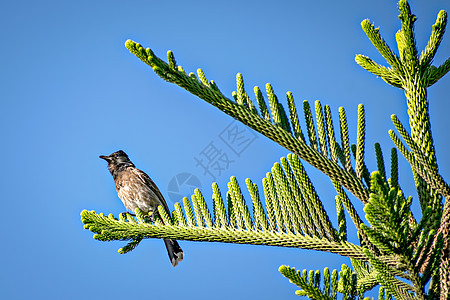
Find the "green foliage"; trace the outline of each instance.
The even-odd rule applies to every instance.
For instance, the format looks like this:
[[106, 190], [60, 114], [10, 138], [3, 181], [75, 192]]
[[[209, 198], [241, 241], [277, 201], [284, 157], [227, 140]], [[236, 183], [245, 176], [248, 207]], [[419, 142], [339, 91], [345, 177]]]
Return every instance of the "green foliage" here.
[[[268, 106], [259, 88], [255, 86], [255, 93], [260, 112], [258, 113], [244, 88], [242, 77], [239, 73], [237, 79], [237, 91], [233, 93], [233, 101], [224, 96], [213, 81], [208, 82], [204, 76], [203, 71], [199, 70], [200, 80], [192, 73], [187, 75], [181, 67], [174, 68], [157, 57], [150, 48], [145, 49], [138, 43], [128, 40], [125, 45], [133, 54], [152, 67], [155, 72], [165, 80], [176, 84], [202, 99], [278, 143], [318, 169], [343, 186], [364, 203], [368, 198], [368, 192], [351, 167], [348, 135], [342, 136], [342, 143], [347, 150], [345, 158], [342, 150], [344, 147], [338, 143], [333, 135], [327, 134], [330, 132], [335, 133], [334, 127], [331, 122], [327, 122], [327, 132], [318, 132], [321, 137], [321, 151], [319, 148], [316, 136], [316, 127], [313, 122], [313, 116], [307, 101], [303, 102], [303, 108], [307, 125], [307, 129], [310, 145], [306, 143], [298, 121], [297, 110], [293, 101], [292, 93], [286, 93], [290, 109], [289, 118], [270, 84], [265, 85], [269, 104]], [[340, 117], [341, 129], [347, 126], [345, 113], [340, 107]], [[341, 165], [331, 157], [324, 156], [325, 147], [331, 147], [326, 153], [336, 154], [340, 159]], [[324, 128], [323, 121], [319, 117], [317, 128]], [[325, 111], [330, 111], [329, 107], [325, 105]], [[316, 107], [321, 107], [319, 102]], [[320, 109], [316, 113], [321, 114]], [[325, 140], [329, 141], [327, 146]]]
[[[301, 248], [329, 252], [350, 258], [351, 266], [343, 265], [341, 271], [325, 269], [322, 276], [319, 271], [297, 271], [293, 268], [281, 266], [279, 271], [294, 284], [301, 288], [296, 294], [314, 299], [336, 299], [339, 293], [343, 299], [362, 299], [365, 292], [379, 286], [379, 299], [446, 299], [450, 297], [450, 248], [449, 243], [450, 221], [450, 188], [440, 174], [435, 154], [428, 111], [427, 89], [450, 70], [450, 58], [437, 68], [431, 64], [442, 39], [447, 21], [447, 12], [440, 11], [427, 45], [419, 56], [414, 36], [415, 19], [406, 0], [399, 0], [401, 28], [396, 35], [398, 55], [389, 47], [373, 24], [367, 19], [360, 24], [370, 40], [390, 66], [385, 67], [362, 55], [357, 55], [355, 59], [358, 64], [391, 85], [404, 91], [408, 107], [410, 133], [396, 116], [392, 114], [392, 120], [399, 137], [392, 129], [389, 134], [395, 145], [390, 154], [390, 174], [386, 169], [387, 165], [380, 144], [375, 144], [376, 171], [370, 173], [366, 164], [365, 136], [366, 126], [364, 105], [358, 105], [356, 141], [351, 144], [346, 112], [342, 106], [338, 109], [339, 127], [335, 128], [331, 108], [316, 101], [313, 108], [308, 101], [303, 101], [302, 106], [305, 128], [301, 129], [298, 110], [291, 92], [286, 93], [288, 114], [271, 85], [265, 85], [267, 103], [260, 88], [254, 87], [254, 101], [246, 91], [242, 74], [236, 76], [236, 91], [232, 93], [232, 99], [225, 97], [213, 81], [209, 81], [201, 69], [188, 75], [177, 63], [171, 50], [167, 54], [168, 64], [157, 57], [152, 50], [130, 40], [126, 41], [126, 47], [162, 78], [183, 88], [269, 138], [292, 152], [275, 164], [262, 180], [260, 188], [248, 178], [245, 182], [251, 199], [245, 199], [238, 181], [232, 176], [224, 194], [216, 183], [212, 184], [212, 211], [199, 189], [191, 197], [182, 199], [182, 205], [177, 202], [171, 215], [159, 206], [159, 217], [151, 222], [137, 209], [135, 217], [127, 213], [117, 218], [85, 210], [81, 214], [85, 228], [95, 233], [94, 238], [103, 241], [129, 241], [118, 253], [126, 253], [132, 250], [145, 238], [171, 238], [183, 240], [234, 243]], [[338, 225], [334, 227], [311, 180], [303, 167], [302, 159], [328, 176], [336, 191], [335, 201]], [[400, 186], [397, 149], [410, 164], [421, 209], [421, 216], [414, 217], [410, 209], [413, 197], [404, 195]], [[361, 219], [347, 192], [363, 203], [367, 223]], [[359, 245], [347, 242], [349, 219], [357, 230]]]
[[[112, 215], [107, 217], [102, 214], [97, 214], [93, 211], [84, 210], [81, 214], [85, 228], [95, 233], [94, 238], [102, 241], [123, 240], [131, 241], [132, 245], [123, 248], [129, 249], [138, 239], [147, 238], [174, 238], [182, 240], [211, 241], [302, 248], [330, 252], [360, 260], [365, 258], [361, 247], [340, 239], [328, 218], [322, 204], [297, 156], [289, 154], [287, 158], [281, 158], [281, 164], [276, 163], [263, 181], [263, 187], [265, 198], [265, 212], [257, 186], [247, 178], [246, 182], [253, 204], [251, 214], [236, 178], [232, 177], [228, 185], [226, 204], [219, 190], [217, 184], [213, 183], [213, 214], [211, 214], [201, 193], [197, 188], [190, 202], [187, 198], [183, 199], [183, 209], [177, 202], [172, 217], [166, 215], [165, 210], [159, 209], [160, 214], [164, 221], [151, 223], [141, 217], [142, 213], [137, 209], [135, 219], [129, 214], [116, 220]], [[390, 260], [389, 255], [384, 260]]]
[[411, 247], [405, 248], [403, 247], [413, 242], [408, 239], [413, 234], [409, 222], [411, 214], [410, 208], [412, 200], [412, 197], [405, 198], [402, 192], [397, 186], [391, 188], [378, 171], [372, 174], [371, 187], [371, 191], [369, 203], [363, 208], [366, 213], [366, 218], [372, 227], [362, 225], [363, 230], [373, 244], [377, 245], [377, 248], [386, 253], [411, 255], [412, 251]]
[[[320, 287], [320, 272], [318, 271], [315, 273], [311, 270], [308, 275], [307, 270], [303, 270], [303, 272], [297, 271], [293, 268], [286, 266], [281, 266], [279, 269], [280, 272], [294, 284], [303, 289], [296, 291], [296, 294], [300, 296], [308, 296], [314, 299], [324, 299], [328, 300], [335, 299], [338, 290], [337, 271], [333, 270], [332, 280], [330, 281], [329, 269], [327, 268], [324, 269], [324, 286], [322, 290]], [[318, 274], [318, 276], [314, 275]]]

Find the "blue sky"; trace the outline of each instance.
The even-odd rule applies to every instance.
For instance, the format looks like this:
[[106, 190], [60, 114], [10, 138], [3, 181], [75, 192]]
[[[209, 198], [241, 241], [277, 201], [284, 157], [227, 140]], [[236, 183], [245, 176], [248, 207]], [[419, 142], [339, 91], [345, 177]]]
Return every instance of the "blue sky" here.
[[[116, 251], [126, 243], [118, 242], [105, 243], [94, 240], [91, 232], [83, 229], [79, 214], [84, 209], [116, 214], [124, 211], [104, 162], [97, 157], [121, 149], [125, 150], [136, 165], [152, 176], [173, 208], [170, 181], [181, 173], [193, 174], [210, 204], [211, 184], [215, 179], [223, 190], [233, 174], [243, 186], [246, 177], [259, 184], [272, 165], [288, 152], [261, 135], [245, 132], [253, 141], [238, 155], [228, 147], [220, 134], [229, 126], [239, 126], [231, 118], [176, 86], [164, 82], [124, 47], [126, 39], [134, 39], [164, 59], [167, 50], [172, 50], [179, 64], [189, 72], [202, 68], [208, 78], [216, 82], [224, 94], [230, 97], [235, 87], [235, 73], [243, 73], [249, 95], [255, 85], [262, 87], [269, 81], [281, 100], [291, 90], [298, 105], [305, 99], [331, 105], [336, 120], [338, 106], [345, 106], [350, 122], [350, 137], [354, 142], [357, 104], [364, 103], [367, 116], [367, 162], [371, 171], [375, 166], [372, 144], [379, 141], [385, 154], [393, 145], [386, 132], [391, 129], [390, 114], [396, 114], [407, 124], [406, 104], [402, 92], [365, 71], [354, 62], [355, 53], [366, 54], [380, 63], [385, 63], [361, 30], [360, 22], [367, 17], [381, 28], [381, 34], [395, 50], [394, 35], [400, 26], [395, 1], [226, 1], [3, 1], [0, 5], [1, 16], [0, 128], [2, 140], [1, 154], [3, 170], [0, 174], [3, 201], [1, 223], [2, 236], [0, 290], [5, 299], [112, 299], [131, 296], [156, 299], [295, 299], [295, 287], [278, 273], [278, 266], [285, 264], [301, 269], [339, 268], [347, 259], [335, 255], [295, 249], [180, 241], [186, 259], [175, 269], [170, 264], [161, 240], [146, 240], [133, 252], [122, 256]], [[449, 178], [448, 123], [445, 117], [450, 107], [448, 99], [450, 80], [449, 75], [428, 90], [431, 120], [439, 166], [444, 177]], [[424, 48], [439, 9], [450, 10], [450, 3], [444, 0], [426, 1], [409, 1], [417, 17], [416, 34], [419, 50]], [[195, 164], [196, 160], [212, 143], [233, 161], [214, 179]], [[334, 193], [325, 177], [308, 167], [317, 189], [334, 221]], [[414, 196], [409, 167], [400, 158], [402, 183], [406, 192]], [[441, 64], [450, 54], [450, 39], [447, 33], [435, 59], [435, 64]]]

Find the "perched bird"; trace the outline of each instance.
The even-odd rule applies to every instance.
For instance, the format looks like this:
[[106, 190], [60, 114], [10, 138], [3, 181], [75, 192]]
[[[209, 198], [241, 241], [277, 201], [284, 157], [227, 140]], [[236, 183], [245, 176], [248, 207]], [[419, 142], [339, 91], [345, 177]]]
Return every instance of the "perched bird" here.
[[[161, 204], [169, 215], [170, 213], [167, 203], [158, 188], [149, 176], [144, 172], [136, 168], [124, 151], [120, 150], [107, 156], [98, 156], [108, 162], [108, 169], [113, 177], [118, 195], [128, 211], [134, 212], [137, 207], [146, 214], [149, 214], [152, 219], [157, 212], [157, 207]], [[171, 262], [174, 267], [183, 259], [184, 254], [177, 241], [172, 239], [163, 239]]]

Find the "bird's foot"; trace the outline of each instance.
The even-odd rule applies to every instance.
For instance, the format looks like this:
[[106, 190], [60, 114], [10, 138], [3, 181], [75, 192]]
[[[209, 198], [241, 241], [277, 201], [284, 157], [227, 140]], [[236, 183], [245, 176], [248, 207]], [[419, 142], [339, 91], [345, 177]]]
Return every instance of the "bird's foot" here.
[[136, 215], [128, 212], [122, 212], [121, 214], [123, 218], [127, 218], [127, 214], [131, 214], [129, 215], [134, 216]]

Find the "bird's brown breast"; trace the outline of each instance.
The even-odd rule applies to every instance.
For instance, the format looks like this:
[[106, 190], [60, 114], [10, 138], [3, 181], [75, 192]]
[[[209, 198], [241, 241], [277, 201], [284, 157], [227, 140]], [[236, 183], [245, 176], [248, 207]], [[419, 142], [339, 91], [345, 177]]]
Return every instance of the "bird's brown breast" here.
[[128, 168], [118, 174], [115, 181], [116, 189], [119, 197], [124, 204], [127, 210], [134, 212], [137, 207], [145, 213], [152, 213], [156, 209], [160, 202], [157, 196], [147, 184], [143, 181], [141, 176], [138, 175], [140, 171], [135, 168]]

